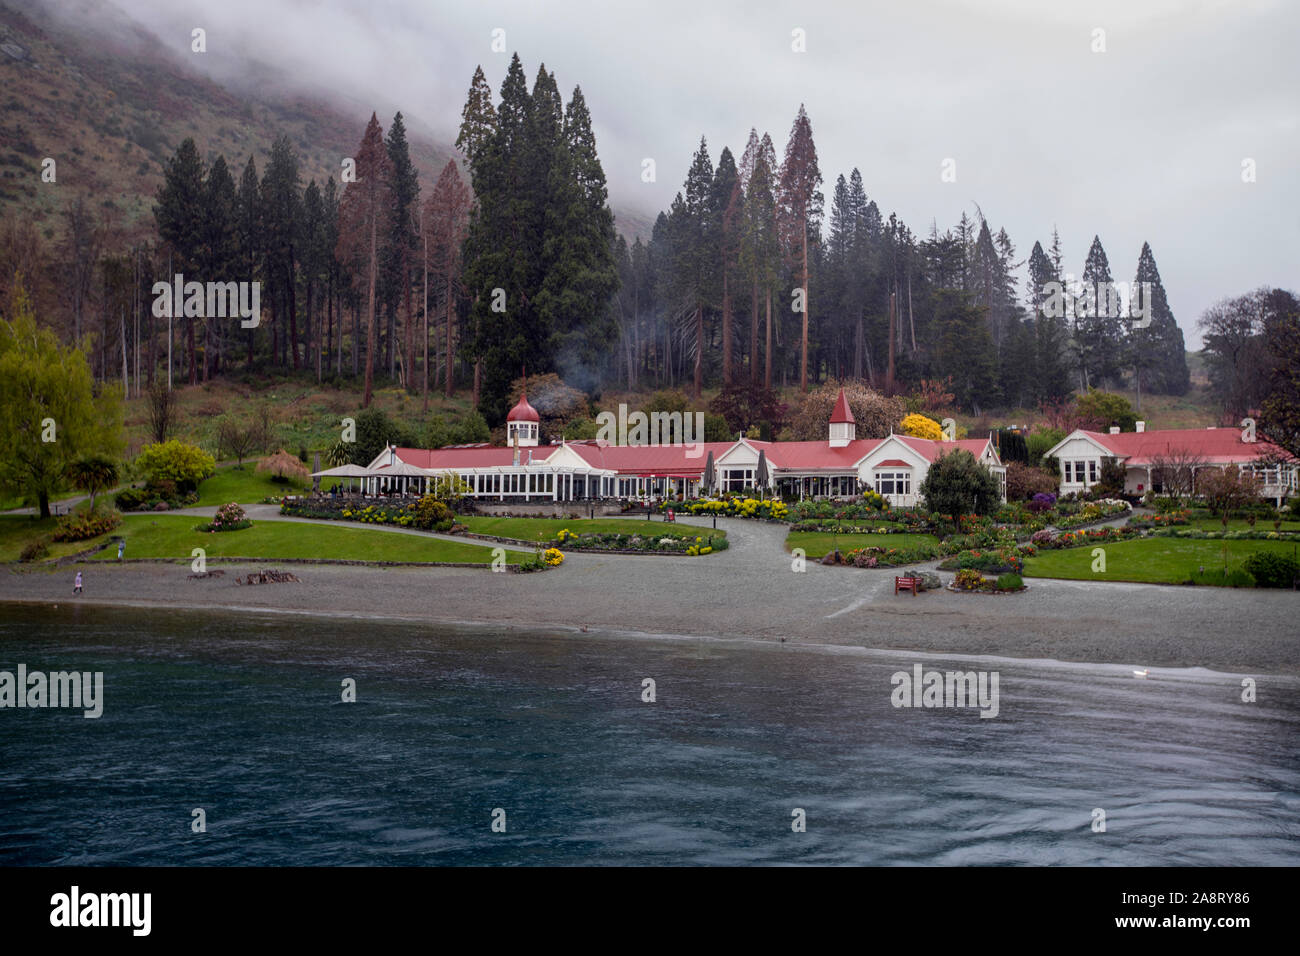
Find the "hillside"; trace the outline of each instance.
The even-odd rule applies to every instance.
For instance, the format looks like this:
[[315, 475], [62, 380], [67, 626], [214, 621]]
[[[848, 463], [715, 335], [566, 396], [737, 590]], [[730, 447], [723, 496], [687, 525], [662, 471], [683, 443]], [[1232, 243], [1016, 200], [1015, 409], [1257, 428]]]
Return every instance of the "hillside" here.
[[[62, 234], [59, 209], [79, 193], [93, 198], [92, 206], [106, 209], [128, 237], [151, 233], [154, 195], [161, 182], [165, 163], [182, 139], [193, 136], [206, 160], [224, 155], [236, 181], [251, 152], [262, 172], [274, 137], [285, 132], [299, 150], [303, 183], [339, 175], [341, 157], [353, 155], [373, 107], [330, 92], [326, 100], [233, 91], [199, 74], [149, 34], [105, 5], [92, 8], [97, 28], [92, 42], [40, 9], [14, 6], [9, 0], [0, 0], [0, 209], [5, 217], [30, 219], [49, 241]], [[454, 150], [450, 144], [431, 141], [408, 113], [406, 117], [412, 157], [426, 194]], [[285, 88], [274, 81], [275, 69], [264, 64], [238, 64], [248, 87], [270, 91]], [[651, 223], [644, 214], [616, 210], [620, 231], [647, 236]], [[41, 182], [41, 161], [46, 156], [57, 160], [57, 185]], [[459, 115], [461, 103], [440, 105], [451, 115]], [[385, 129], [392, 117], [380, 114]]]

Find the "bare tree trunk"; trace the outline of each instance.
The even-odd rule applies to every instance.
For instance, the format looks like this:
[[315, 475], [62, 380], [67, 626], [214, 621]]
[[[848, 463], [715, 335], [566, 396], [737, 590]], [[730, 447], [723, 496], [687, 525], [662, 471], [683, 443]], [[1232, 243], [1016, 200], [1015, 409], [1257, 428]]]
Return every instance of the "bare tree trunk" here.
[[807, 241], [807, 224], [806, 219], [802, 231], [802, 290], [803, 294], [802, 309], [802, 334], [801, 355], [800, 390], [806, 392], [808, 387], [807, 375], [808, 357], [809, 301], [808, 274]]
[[698, 401], [702, 395], [702, 358], [704, 349], [703, 334], [703, 306], [697, 303], [696, 312], [696, 352], [694, 366], [694, 396]]
[[446, 300], [446, 345], [445, 394], [447, 398], [451, 398], [454, 392], [453, 363], [453, 341], [454, 323], [453, 286], [450, 267], [448, 267], [447, 283], [445, 292]]
[[749, 374], [751, 385], [756, 385], [758, 381], [758, 347], [759, 325], [759, 311], [758, 284], [756, 280], [752, 285], [751, 306], [750, 350], [749, 359]]
[[722, 318], [723, 325], [722, 334], [723, 362], [722, 374], [724, 387], [733, 383], [732, 361], [732, 325], [733, 319], [729, 288], [729, 279], [727, 269], [724, 261], [723, 268]]
[[374, 354], [374, 345], [376, 325], [375, 308], [377, 260], [377, 210], [371, 209], [370, 256], [368, 284], [367, 352], [365, 370], [363, 408], [368, 408], [372, 397]]
[[765, 357], [764, 387], [770, 390], [772, 386], [772, 347], [773, 339], [772, 316], [772, 298], [770, 287], [766, 294], [766, 332]]

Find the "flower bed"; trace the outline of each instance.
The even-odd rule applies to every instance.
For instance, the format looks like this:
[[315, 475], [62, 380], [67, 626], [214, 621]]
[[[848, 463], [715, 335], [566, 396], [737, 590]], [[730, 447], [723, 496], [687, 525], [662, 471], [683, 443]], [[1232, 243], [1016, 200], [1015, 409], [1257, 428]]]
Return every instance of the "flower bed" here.
[[957, 591], [991, 593], [1013, 593], [1027, 590], [1019, 573], [1005, 573], [994, 579], [987, 578], [977, 569], [962, 569], [957, 572], [951, 589]]
[[1094, 502], [1084, 502], [1072, 513], [1059, 516], [1053, 523], [1059, 529], [1064, 530], [1081, 526], [1108, 519], [1131, 510], [1131, 506], [1128, 502], [1118, 499], [1101, 499]]
[[246, 515], [242, 507], [237, 503], [232, 502], [219, 507], [211, 522], [197, 525], [194, 530], [201, 532], [212, 533], [242, 530], [251, 527], [253, 523]]
[[822, 559], [822, 563], [840, 563], [861, 568], [892, 567], [932, 560], [940, 554], [937, 547], [889, 548], [873, 546], [853, 549], [842, 554], [839, 562], [833, 560], [834, 552]]
[[343, 502], [331, 502], [327, 500], [282, 500], [280, 510], [282, 515], [331, 520], [342, 520], [373, 524], [385, 524], [447, 533], [452, 528], [455, 516], [445, 504], [433, 496], [429, 495], [419, 500], [405, 504], [374, 504], [361, 507]]
[[945, 559], [939, 566], [941, 570], [963, 570], [1022, 573], [1023, 569], [1023, 553], [1013, 546], [988, 550], [969, 550], [960, 552]]
[[751, 518], [774, 521], [786, 521], [790, 516], [790, 507], [779, 499], [760, 499], [736, 497], [727, 497], [718, 499], [699, 499], [677, 502], [663, 502], [658, 507], [659, 512], [665, 512], [670, 509], [682, 514]]
[[1150, 529], [1184, 525], [1189, 523], [1189, 513], [1186, 508], [1152, 515], [1136, 515], [1129, 518], [1126, 526], [1131, 528]]
[[1098, 543], [1126, 540], [1142, 536], [1144, 532], [1140, 529], [1128, 527], [1105, 527], [1066, 532], [1054, 535], [1049, 532], [1040, 532], [1031, 537], [1031, 544], [1043, 550], [1052, 550], [1077, 547]]
[[669, 553], [692, 555], [706, 554], [727, 549], [728, 542], [725, 536], [705, 534], [695, 536], [667, 535], [660, 531], [648, 534], [633, 534], [609, 532], [590, 532], [576, 533], [567, 529], [561, 529], [556, 536], [555, 542], [576, 550]]

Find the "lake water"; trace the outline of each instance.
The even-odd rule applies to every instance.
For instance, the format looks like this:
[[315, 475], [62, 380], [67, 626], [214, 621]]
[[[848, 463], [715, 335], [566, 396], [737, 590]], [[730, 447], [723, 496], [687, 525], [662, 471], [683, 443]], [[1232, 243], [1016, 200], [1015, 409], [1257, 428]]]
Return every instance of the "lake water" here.
[[[0, 709], [0, 864], [421, 865], [425, 864], [1294, 864], [1300, 827], [1300, 695], [1296, 679], [1258, 675], [1258, 702], [1242, 703], [1241, 676], [1165, 670], [1139, 681], [1127, 666], [953, 659], [736, 642], [459, 630], [338, 618], [0, 605], [0, 669], [103, 671], [104, 714], [94, 721], [67, 709]], [[983, 720], [976, 709], [894, 708], [891, 675], [918, 662], [929, 668], [998, 671], [999, 716]], [[356, 680], [356, 703], [341, 702], [343, 679]], [[207, 833], [190, 831], [195, 807], [206, 812]], [[644, 678], [655, 680], [656, 702], [642, 702]], [[1093, 832], [1093, 808], [1105, 810], [1106, 832]], [[795, 808], [806, 813], [806, 832], [792, 832]], [[496, 808], [505, 810], [505, 833], [491, 830]]]

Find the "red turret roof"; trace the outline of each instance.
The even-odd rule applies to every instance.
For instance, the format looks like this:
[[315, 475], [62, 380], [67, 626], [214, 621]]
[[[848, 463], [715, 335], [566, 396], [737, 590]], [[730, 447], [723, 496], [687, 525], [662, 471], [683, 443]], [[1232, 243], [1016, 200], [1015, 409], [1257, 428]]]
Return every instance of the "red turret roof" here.
[[830, 424], [843, 423], [855, 424], [855, 420], [843, 388], [841, 388], [838, 395], [830, 420]]
[[521, 397], [520, 401], [515, 407], [511, 409], [507, 416], [507, 421], [520, 421], [539, 422], [540, 418], [539, 413], [529, 404], [525, 393]]

